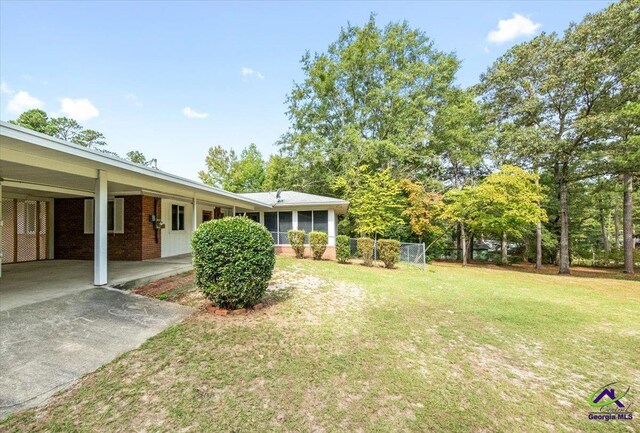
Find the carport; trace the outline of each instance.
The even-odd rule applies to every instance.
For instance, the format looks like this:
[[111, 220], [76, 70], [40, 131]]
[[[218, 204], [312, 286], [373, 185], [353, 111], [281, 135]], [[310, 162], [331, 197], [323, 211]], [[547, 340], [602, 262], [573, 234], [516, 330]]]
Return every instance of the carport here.
[[[7, 285], [3, 273], [10, 271], [15, 273], [19, 262], [55, 260], [39, 270], [71, 266], [66, 260], [86, 260], [90, 267], [83, 265], [74, 278], [99, 286], [113, 283], [116, 273], [109, 272], [109, 267], [128, 268], [118, 261], [134, 261], [144, 268], [147, 261], [190, 253], [190, 238], [197, 225], [209, 219], [234, 214], [236, 206], [251, 210], [270, 206], [264, 203], [139, 164], [102, 152], [86, 148], [4, 122], [0, 122], [0, 202], [2, 206], [0, 233], [2, 240], [1, 285]], [[33, 281], [38, 278], [35, 272], [25, 274]], [[58, 281], [62, 281], [64, 272], [61, 268]], [[31, 264], [19, 263], [28, 269]]]

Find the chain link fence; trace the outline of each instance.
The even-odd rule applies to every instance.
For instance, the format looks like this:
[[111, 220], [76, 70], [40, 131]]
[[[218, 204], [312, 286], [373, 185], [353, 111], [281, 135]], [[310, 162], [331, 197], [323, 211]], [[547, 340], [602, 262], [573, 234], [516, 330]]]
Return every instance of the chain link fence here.
[[[420, 267], [424, 270], [426, 267], [425, 243], [409, 243], [401, 242], [400, 247], [399, 262]], [[357, 243], [357, 238], [350, 238], [350, 247], [351, 257], [358, 258]], [[374, 259], [377, 260], [378, 256], [378, 252], [377, 241], [374, 241]]]

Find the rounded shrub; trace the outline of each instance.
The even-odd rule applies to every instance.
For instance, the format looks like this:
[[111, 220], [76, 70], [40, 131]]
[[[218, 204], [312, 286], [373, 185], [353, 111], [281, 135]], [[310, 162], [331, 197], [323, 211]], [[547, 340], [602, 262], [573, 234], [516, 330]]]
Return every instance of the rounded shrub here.
[[373, 239], [366, 237], [361, 237], [357, 239], [357, 250], [359, 255], [362, 259], [365, 266], [372, 266], [373, 264], [374, 247], [374, 243]]
[[297, 258], [304, 258], [304, 251], [305, 249], [304, 244], [305, 232], [302, 230], [288, 230], [288, 239], [289, 243], [294, 251]]
[[336, 238], [336, 257], [339, 263], [348, 263], [351, 255], [350, 246], [350, 238], [345, 235], [338, 235]]
[[250, 307], [260, 302], [267, 288], [275, 263], [275, 255], [272, 236], [265, 227], [244, 217], [232, 217], [207, 222], [199, 225], [192, 238], [193, 260], [196, 284], [217, 307], [231, 309]]
[[313, 256], [313, 260], [320, 260], [325, 253], [328, 242], [328, 237], [327, 233], [317, 231], [313, 231], [309, 233], [309, 241]]
[[392, 269], [397, 262], [399, 258], [400, 252], [400, 242], [396, 240], [386, 239], [382, 239], [377, 242], [378, 252], [378, 256], [380, 260], [382, 260], [386, 268]]

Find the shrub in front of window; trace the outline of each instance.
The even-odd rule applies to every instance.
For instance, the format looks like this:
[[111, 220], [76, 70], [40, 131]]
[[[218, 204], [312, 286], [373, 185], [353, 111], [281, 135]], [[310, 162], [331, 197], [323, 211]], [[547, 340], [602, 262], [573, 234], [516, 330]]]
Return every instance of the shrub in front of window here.
[[232, 217], [207, 222], [200, 225], [195, 232], [191, 240], [196, 284], [213, 303], [218, 308], [233, 309], [251, 307], [260, 302], [267, 288], [275, 263], [275, 255], [272, 236], [265, 227], [244, 217]]
[[328, 242], [328, 237], [327, 233], [315, 231], [309, 232], [309, 240], [314, 260], [320, 260], [326, 250]]
[[336, 238], [336, 257], [339, 263], [348, 263], [351, 255], [350, 252], [350, 238], [345, 235], [338, 235]]
[[302, 230], [288, 230], [288, 239], [289, 243], [294, 251], [297, 258], [304, 258], [304, 242], [305, 232]]
[[359, 255], [362, 259], [365, 266], [373, 266], [374, 244], [373, 239], [366, 237], [361, 237], [357, 239], [357, 250]]
[[377, 242], [378, 252], [378, 258], [383, 261], [385, 267], [389, 269], [393, 269], [399, 258], [400, 252], [400, 242], [396, 240], [386, 239], [382, 239]]

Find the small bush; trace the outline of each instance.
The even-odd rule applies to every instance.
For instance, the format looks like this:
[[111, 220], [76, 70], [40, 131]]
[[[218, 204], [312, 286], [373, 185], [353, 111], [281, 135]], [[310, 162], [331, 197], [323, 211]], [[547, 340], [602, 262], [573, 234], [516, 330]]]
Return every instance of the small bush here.
[[386, 268], [393, 269], [396, 262], [398, 261], [400, 253], [400, 242], [396, 240], [384, 239], [380, 239], [377, 243], [379, 259], [382, 260]]
[[272, 236], [265, 227], [244, 217], [232, 217], [207, 222], [199, 225], [192, 238], [193, 260], [196, 284], [217, 307], [231, 309], [250, 307], [260, 302], [267, 288], [275, 263], [275, 255]]
[[309, 240], [314, 260], [320, 260], [326, 250], [328, 242], [328, 237], [327, 233], [315, 231], [309, 232]]
[[361, 257], [363, 261], [365, 266], [373, 266], [374, 244], [373, 239], [366, 237], [362, 237], [357, 239], [357, 248], [359, 256]]
[[296, 258], [304, 258], [304, 251], [305, 249], [304, 244], [305, 232], [302, 230], [288, 230], [288, 237], [289, 243], [296, 254]]
[[351, 255], [350, 246], [350, 238], [345, 235], [338, 235], [336, 238], [336, 257], [339, 263], [348, 263]]

